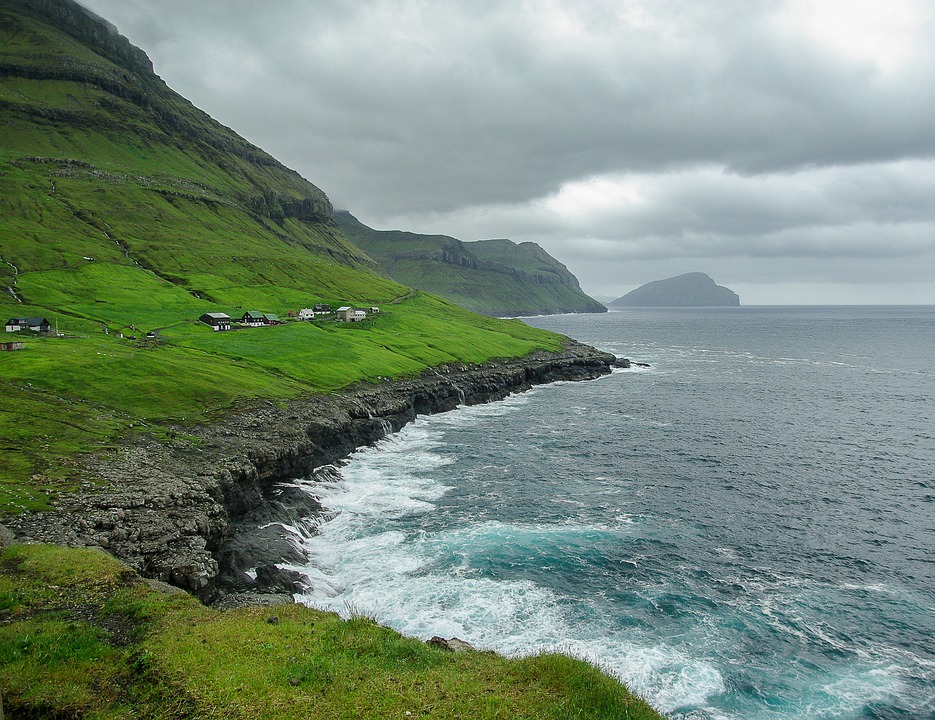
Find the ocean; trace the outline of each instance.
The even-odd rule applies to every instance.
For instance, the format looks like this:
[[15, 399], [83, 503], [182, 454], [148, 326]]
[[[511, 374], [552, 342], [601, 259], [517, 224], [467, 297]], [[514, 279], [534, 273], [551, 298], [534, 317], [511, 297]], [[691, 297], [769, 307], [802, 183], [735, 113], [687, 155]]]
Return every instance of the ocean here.
[[649, 365], [588, 382], [551, 384], [497, 402], [419, 419], [314, 481], [296, 480], [327, 507], [326, 516], [312, 520], [317, 534], [294, 528], [311, 559], [303, 568], [314, 588], [300, 601], [345, 614], [362, 613], [414, 637], [454, 636], [510, 656], [555, 649], [585, 658], [621, 679], [672, 719], [935, 719], [935, 307], [746, 307], [717, 309], [631, 309], [606, 314], [540, 317], [526, 321]]

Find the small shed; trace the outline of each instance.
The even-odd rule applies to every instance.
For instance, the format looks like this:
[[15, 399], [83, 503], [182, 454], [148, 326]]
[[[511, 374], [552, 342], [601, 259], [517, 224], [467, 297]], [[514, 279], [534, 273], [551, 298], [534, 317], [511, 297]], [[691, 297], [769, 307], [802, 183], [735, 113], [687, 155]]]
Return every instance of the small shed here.
[[205, 313], [198, 319], [202, 322], [210, 326], [215, 331], [226, 331], [231, 329], [232, 320], [230, 316], [224, 313]]
[[250, 310], [245, 312], [243, 316], [240, 320], [240, 324], [252, 327], [259, 327], [264, 325], [264, 314], [254, 310]]
[[380, 308], [377, 306], [371, 306], [369, 309], [370, 314], [376, 314], [380, 313]]
[[6, 342], [0, 343], [0, 350], [5, 351], [10, 351], [23, 350], [25, 347], [25, 342], [16, 341], [14, 342]]
[[11, 318], [5, 325], [6, 332], [14, 332], [26, 329], [36, 332], [50, 332], [51, 328], [49, 321], [45, 318]]
[[355, 310], [349, 306], [342, 306], [335, 311], [336, 319], [342, 322], [347, 322], [352, 321]]

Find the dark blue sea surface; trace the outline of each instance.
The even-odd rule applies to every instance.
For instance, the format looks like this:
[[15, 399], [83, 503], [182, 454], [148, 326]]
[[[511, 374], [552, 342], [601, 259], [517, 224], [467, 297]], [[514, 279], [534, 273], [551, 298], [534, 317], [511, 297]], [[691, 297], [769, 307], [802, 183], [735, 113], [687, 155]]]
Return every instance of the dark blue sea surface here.
[[302, 539], [313, 557], [306, 571], [315, 589], [301, 601], [345, 613], [363, 612], [411, 636], [455, 636], [510, 655], [557, 649], [588, 659], [620, 678], [672, 718], [780, 719], [935, 718], [935, 307], [826, 308], [753, 308], [676, 310], [633, 309], [605, 314], [534, 318], [527, 321], [650, 365], [589, 382], [553, 384], [494, 403], [421, 419], [371, 448], [361, 450], [336, 475], [308, 485], [331, 512], [315, 536]]

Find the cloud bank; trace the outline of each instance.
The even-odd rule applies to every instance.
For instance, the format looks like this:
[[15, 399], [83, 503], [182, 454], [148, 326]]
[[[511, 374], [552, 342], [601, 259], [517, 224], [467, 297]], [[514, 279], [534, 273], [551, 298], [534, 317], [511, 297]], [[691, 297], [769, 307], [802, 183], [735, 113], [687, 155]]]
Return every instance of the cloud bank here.
[[935, 303], [935, 10], [927, 0], [728, 0], [704, 4], [694, 0], [527, 2], [384, 0], [255, 3], [251, 1], [82, 0], [149, 54], [158, 72], [174, 89], [323, 188], [338, 207], [345, 207], [373, 227], [444, 233], [468, 240], [495, 237], [537, 241], [575, 272], [588, 292], [616, 297], [645, 282], [689, 271], [703, 271], [740, 293], [744, 303]]

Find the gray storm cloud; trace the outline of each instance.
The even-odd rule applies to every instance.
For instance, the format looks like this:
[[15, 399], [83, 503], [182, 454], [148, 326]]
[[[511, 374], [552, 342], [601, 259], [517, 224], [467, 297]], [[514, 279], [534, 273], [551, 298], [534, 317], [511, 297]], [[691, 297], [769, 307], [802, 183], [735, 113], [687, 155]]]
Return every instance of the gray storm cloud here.
[[722, 284], [747, 286], [746, 302], [824, 302], [859, 297], [871, 302], [935, 302], [935, 14], [926, 0], [850, 0], [587, 2], [300, 2], [84, 0], [152, 56], [158, 73], [177, 91], [323, 188], [335, 202], [374, 227], [445, 233], [469, 240], [496, 236], [538, 242], [576, 273], [587, 291], [616, 296], [650, 280], [686, 271], [706, 271]]

